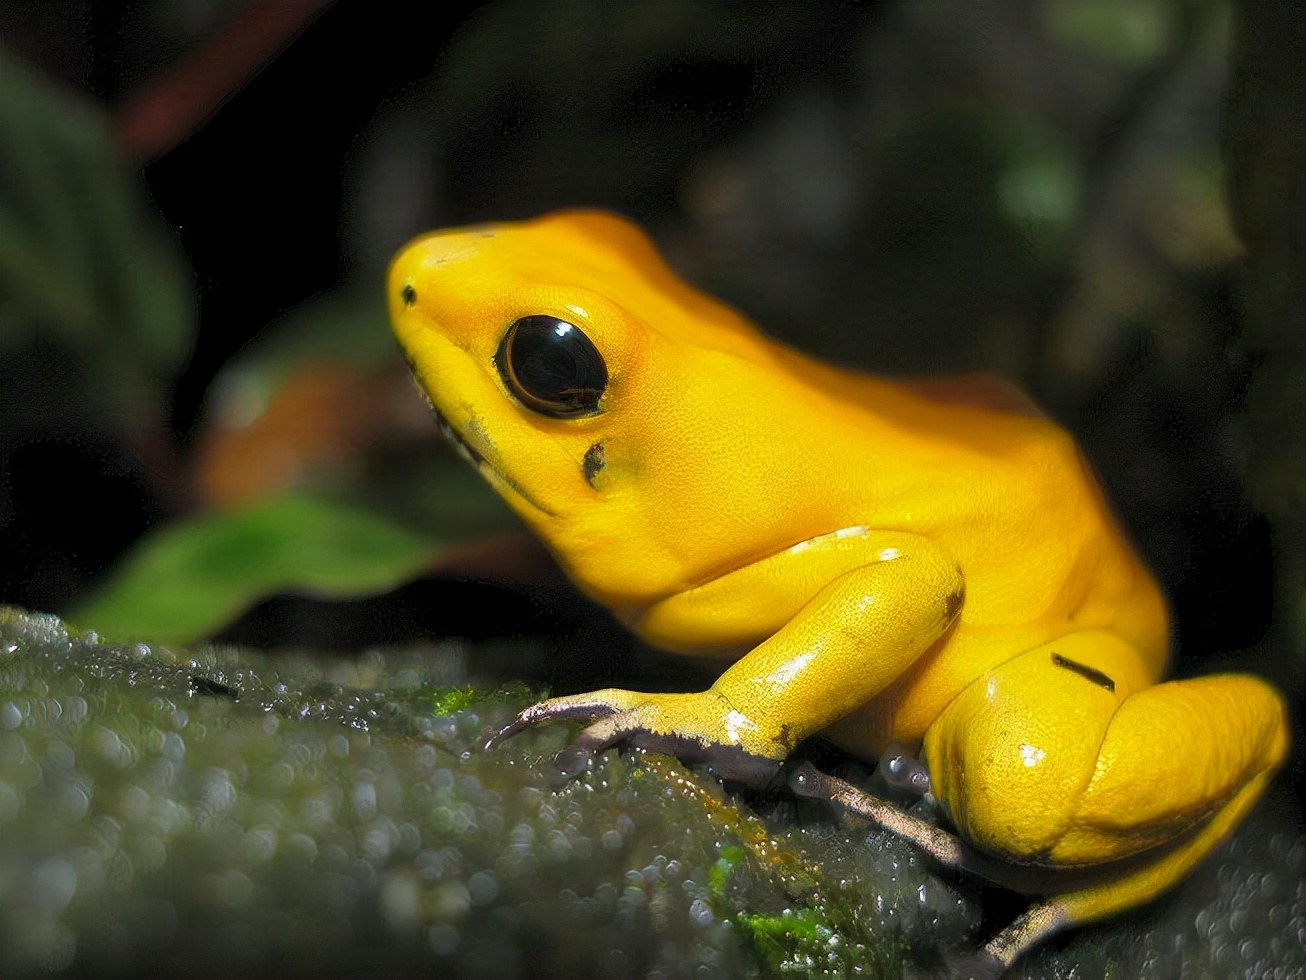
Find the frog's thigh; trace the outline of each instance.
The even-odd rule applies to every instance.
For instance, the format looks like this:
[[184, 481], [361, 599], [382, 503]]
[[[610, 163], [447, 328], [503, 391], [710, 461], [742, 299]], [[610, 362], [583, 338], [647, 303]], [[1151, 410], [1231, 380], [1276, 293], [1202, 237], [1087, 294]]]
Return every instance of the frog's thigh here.
[[1176, 846], [1161, 849], [1155, 860], [1145, 861], [1114, 877], [1105, 877], [1096, 885], [1065, 893], [1032, 906], [1009, 927], [1001, 931], [985, 946], [983, 958], [991, 969], [973, 976], [996, 976], [1012, 965], [1016, 958], [1061, 929], [1121, 912], [1150, 900], [1175, 884], [1237, 826], [1258, 799], [1273, 774], [1272, 768], [1253, 775], [1203, 826]]
[[1124, 857], [1172, 840], [1211, 819], [1280, 764], [1287, 747], [1285, 710], [1275, 690], [1253, 678], [1229, 674], [1144, 687], [1123, 640], [1101, 632], [1070, 636], [1024, 654], [979, 678], [953, 702], [926, 734], [925, 755], [933, 786], [965, 836], [985, 850], [1021, 859], [1061, 865], [1096, 864]]
[[1089, 865], [1127, 856], [1150, 846], [1170, 842], [1091, 885], [1036, 905], [986, 946], [983, 956], [990, 976], [1009, 966], [1020, 954], [1062, 927], [1106, 916], [1148, 901], [1177, 882], [1236, 826], [1259, 797], [1288, 749], [1286, 710], [1276, 691], [1253, 677], [1224, 675], [1131, 689], [1122, 641], [1099, 634], [1080, 634], [1030, 652], [980, 678], [952, 703], [926, 735], [925, 751], [933, 785], [968, 838], [993, 852], [1050, 863]]

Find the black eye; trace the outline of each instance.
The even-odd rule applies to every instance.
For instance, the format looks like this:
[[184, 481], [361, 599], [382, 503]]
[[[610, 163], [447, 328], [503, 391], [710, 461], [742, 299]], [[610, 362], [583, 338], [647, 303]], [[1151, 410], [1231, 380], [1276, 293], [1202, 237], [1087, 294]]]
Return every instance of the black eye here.
[[575, 325], [551, 316], [537, 315], [518, 319], [510, 325], [495, 354], [495, 363], [505, 383], [516, 398], [528, 408], [540, 414], [555, 418], [569, 418], [597, 414], [599, 400], [608, 382], [608, 372], [602, 357], [587, 336]]

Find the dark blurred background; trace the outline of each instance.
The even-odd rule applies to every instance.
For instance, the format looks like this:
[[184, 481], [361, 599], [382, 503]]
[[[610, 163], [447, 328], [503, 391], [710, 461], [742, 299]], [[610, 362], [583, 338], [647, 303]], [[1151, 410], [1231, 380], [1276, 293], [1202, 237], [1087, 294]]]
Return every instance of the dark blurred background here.
[[[441, 485], [449, 458], [409, 388], [384, 322], [379, 280], [389, 255], [410, 235], [438, 225], [520, 217], [574, 204], [608, 207], [644, 222], [682, 272], [793, 344], [839, 362], [887, 373], [997, 372], [1024, 384], [1081, 442], [1173, 602], [1180, 673], [1236, 664], [1271, 675], [1300, 704], [1306, 629], [1303, 415], [1303, 104], [1301, 8], [1268, 2], [757, 3], [485, 4], [159, 2], [7, 0], [0, 8], [0, 602], [74, 612], [145, 529], [311, 485], [410, 523], [481, 543], [513, 525], [473, 481]], [[387, 597], [338, 604], [267, 595], [224, 635], [265, 644], [402, 642], [405, 632], [470, 635], [576, 629], [587, 614], [546, 571], [526, 590], [501, 584], [535, 560], [507, 545], [508, 557], [480, 550]]]

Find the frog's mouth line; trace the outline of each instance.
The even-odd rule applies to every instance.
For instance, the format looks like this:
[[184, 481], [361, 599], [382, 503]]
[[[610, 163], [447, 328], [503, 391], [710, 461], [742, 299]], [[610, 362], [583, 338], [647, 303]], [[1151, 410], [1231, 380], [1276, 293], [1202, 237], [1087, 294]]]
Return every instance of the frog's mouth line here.
[[467, 442], [457, 431], [439, 409], [432, 404], [431, 406], [441, 434], [460, 456], [479, 470], [482, 465], [489, 465], [484, 456]]
[[442, 435], [453, 447], [458, 455], [484, 475], [489, 474], [490, 483], [501, 483], [507, 487], [540, 512], [549, 517], [557, 516], [553, 511], [545, 507], [531, 494], [522, 487], [518, 482], [488, 461], [486, 457], [467, 441], [431, 401], [431, 407]]

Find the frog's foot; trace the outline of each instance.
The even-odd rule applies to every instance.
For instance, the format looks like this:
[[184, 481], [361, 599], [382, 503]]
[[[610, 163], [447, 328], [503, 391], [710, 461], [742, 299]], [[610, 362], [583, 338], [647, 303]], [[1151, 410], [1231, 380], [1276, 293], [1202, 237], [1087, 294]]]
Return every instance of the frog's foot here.
[[[790, 773], [790, 785], [796, 794], [837, 803], [854, 813], [913, 843], [942, 866], [1000, 885], [1022, 890], [1021, 871], [978, 853], [954, 835], [908, 814], [893, 804], [870, 795], [844, 781], [821, 772], [805, 761]], [[952, 964], [950, 975], [961, 980], [996, 980], [1008, 970], [1019, 956], [1065, 926], [1069, 920], [1063, 903], [1053, 901], [1033, 905], [1010, 926], [1000, 932], [982, 949], [969, 954]], [[1036, 870], [1025, 884], [1036, 888], [1042, 877]]]
[[889, 786], [922, 797], [930, 793], [931, 785], [928, 768], [904, 746], [896, 743], [888, 747], [879, 760], [878, 771]]
[[648, 694], [615, 689], [550, 699], [523, 709], [515, 719], [485, 742], [487, 751], [527, 728], [559, 721], [578, 720], [590, 722], [563, 752], [554, 758], [554, 778], [566, 783], [588, 770], [598, 754], [616, 745], [666, 753], [688, 763], [702, 763], [720, 778], [760, 787], [773, 782], [783, 762], [785, 749], [756, 736], [748, 723], [712, 692], [693, 694]]
[[985, 950], [968, 955], [952, 963], [950, 974], [956, 980], [996, 980], [1006, 972], [1010, 964]]
[[615, 714], [623, 709], [618, 699], [610, 699], [604, 696], [614, 692], [600, 691], [584, 695], [554, 698], [541, 701], [522, 709], [510, 723], [491, 735], [485, 742], [484, 748], [487, 752], [498, 747], [501, 743], [527, 729], [559, 721], [580, 720], [591, 722]]
[[822, 772], [805, 762], [792, 770], [789, 779], [790, 788], [798, 795], [838, 803], [851, 812], [908, 840], [927, 853], [942, 866], [959, 870], [973, 871], [973, 859], [956, 836], [908, 814], [894, 804], [870, 795], [845, 781]]
[[[850, 812], [891, 832], [915, 845], [939, 865], [1005, 888], [1036, 895], [1047, 890], [1048, 872], [1043, 868], [1016, 866], [977, 851], [954, 834], [909, 814], [895, 804], [871, 795], [847, 782], [816, 769], [811, 763], [804, 762], [790, 771], [789, 785], [796, 795], [836, 803]], [[1069, 873], [1060, 870], [1056, 877], [1064, 882]]]

